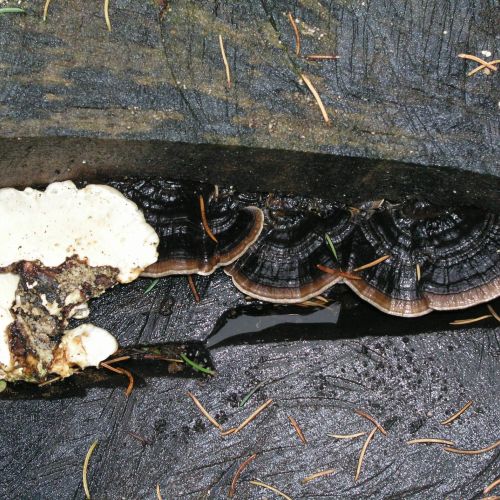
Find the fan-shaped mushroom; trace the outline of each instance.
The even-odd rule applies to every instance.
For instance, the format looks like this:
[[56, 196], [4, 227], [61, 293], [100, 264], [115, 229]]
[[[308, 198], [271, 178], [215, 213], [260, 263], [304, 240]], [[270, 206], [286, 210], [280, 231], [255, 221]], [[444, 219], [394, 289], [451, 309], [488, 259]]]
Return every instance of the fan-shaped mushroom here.
[[216, 268], [232, 263], [248, 249], [258, 237], [263, 227], [263, 215], [261, 210], [255, 207], [241, 207], [230, 197], [216, 198], [214, 187], [206, 183], [183, 182], [175, 182], [156, 179], [148, 181], [113, 181], [113, 185], [142, 208], [147, 221], [155, 228], [160, 237], [159, 258], [157, 262], [150, 266], [143, 272], [143, 276], [158, 277], [179, 274], [195, 274], [210, 275]]
[[385, 256], [391, 257], [360, 272], [362, 280], [346, 280], [347, 284], [360, 296], [378, 308], [391, 314], [410, 317], [426, 314], [434, 309], [441, 310], [461, 309], [491, 300], [500, 295], [500, 221], [498, 216], [470, 208], [456, 209], [442, 209], [423, 202], [408, 202], [400, 206], [386, 204], [369, 218], [361, 222], [354, 234], [351, 252], [348, 262], [348, 270], [352, 270]]

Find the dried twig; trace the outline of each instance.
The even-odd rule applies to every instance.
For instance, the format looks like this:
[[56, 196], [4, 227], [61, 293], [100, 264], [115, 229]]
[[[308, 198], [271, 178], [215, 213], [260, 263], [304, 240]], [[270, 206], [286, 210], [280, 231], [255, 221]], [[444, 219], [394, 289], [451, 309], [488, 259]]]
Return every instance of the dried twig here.
[[304, 57], [308, 60], [315, 61], [336, 60], [341, 56], [336, 55], [322, 54], [311, 54]]
[[307, 444], [307, 441], [303, 433], [303, 432], [297, 422], [293, 417], [289, 416], [288, 417], [288, 418], [291, 424], [295, 431], [296, 431], [297, 435], [303, 444]]
[[128, 378], [129, 382], [129, 383], [126, 390], [125, 389], [125, 394], [127, 397], [130, 396], [134, 386], [134, 380], [133, 376], [130, 371], [127, 370], [123, 368], [117, 368], [119, 367], [110, 366], [108, 363], [102, 362], [99, 365], [107, 369], [116, 373], [124, 375]]
[[242, 472], [257, 456], [257, 454], [253, 454], [244, 461], [238, 468], [234, 476], [233, 477], [228, 495], [230, 498], [234, 496], [236, 489], [237, 483]]
[[492, 62], [488, 62], [476, 56], [462, 53], [457, 55], [460, 58], [471, 60], [478, 63], [487, 68], [493, 71], [497, 71], [496, 67]]
[[98, 444], [98, 439], [91, 444], [91, 445], [85, 457], [83, 467], [82, 475], [83, 485], [86, 497], [87, 500], [90, 500], [90, 493], [87, 480], [87, 474], [89, 462], [92, 454], [94, 450]]
[[353, 272], [356, 272], [370, 268], [379, 264], [383, 262], [391, 257], [390, 255], [385, 255], [373, 261], [363, 265], [354, 269]]
[[227, 59], [225, 51], [224, 44], [222, 37], [222, 35], [219, 35], [219, 42], [221, 54], [222, 55], [223, 61], [225, 68], [227, 84], [228, 88], [232, 87], [231, 86], [231, 77], [230, 68]]
[[113, 31], [112, 30], [109, 14], [109, 0], [104, 0], [104, 15], [106, 24], [109, 32]]
[[451, 423], [457, 419], [473, 404], [473, 400], [470, 400], [459, 410], [455, 413], [445, 420], [440, 423], [443, 425], [447, 425]]
[[208, 223], [206, 215], [205, 206], [204, 200], [202, 195], [199, 196], [200, 209], [202, 221], [203, 226], [206, 233], [215, 243], [219, 243], [217, 239], [212, 232], [208, 224]]
[[292, 500], [290, 497], [276, 488], [272, 486], [257, 480], [251, 480], [250, 483], [257, 486], [268, 489], [268, 490], [272, 491], [286, 500]]
[[194, 403], [205, 417], [216, 427], [221, 430], [222, 430], [222, 425], [213, 418], [203, 406], [199, 400], [192, 393], [188, 391], [187, 394], [193, 401]]
[[328, 469], [318, 472], [317, 472], [306, 477], [300, 483], [305, 484], [309, 482], [318, 478], [322, 477], [336, 473], [336, 469]]
[[492, 317], [492, 315], [484, 315], [479, 317], [473, 318], [460, 320], [456, 320], [452, 322], [450, 322], [450, 325], [464, 325], [478, 322]]
[[494, 481], [486, 487], [484, 488], [483, 492], [484, 494], [488, 494], [490, 492], [495, 488], [498, 486], [500, 486], [500, 477]]
[[201, 299], [195, 285], [193, 278], [193, 277], [191, 274], [187, 276], [188, 283], [195, 300], [195, 302], [199, 303]]
[[485, 448], [474, 450], [468, 450], [449, 447], [445, 447], [444, 450], [448, 452], [452, 452], [452, 453], [468, 455], [475, 455], [485, 453], [490, 451], [494, 449], [499, 446], [500, 446], [500, 440], [497, 441], [491, 445]]
[[347, 434], [349, 435], [335, 434], [327, 434], [327, 435], [336, 439], [347, 439], [347, 440], [351, 439], [355, 439], [359, 437], [363, 436], [367, 434], [366, 432], [357, 432], [359, 433]]
[[292, 15], [289, 11], [288, 14], [288, 18], [292, 27], [294, 31], [295, 37], [295, 52], [297, 56], [299, 56], [301, 47], [300, 40], [300, 33], [297, 26], [295, 21]]
[[323, 117], [324, 121], [328, 124], [330, 123], [330, 119], [322, 101], [316, 89], [308, 77], [303, 73], [301, 73], [300, 76], [314, 97], [319, 107]]
[[406, 442], [407, 445], [418, 444], [441, 444], [445, 445], [454, 446], [455, 444], [454, 442], [449, 440], [438, 438], [420, 438], [416, 439], [413, 439]]
[[50, 3], [51, 0], [46, 0], [45, 3], [43, 13], [43, 21], [45, 22], [47, 18], [48, 12], [49, 7]]
[[368, 436], [363, 446], [359, 456], [357, 468], [355, 476], [355, 481], [357, 481], [360, 475], [364, 457], [366, 453], [366, 451], [378, 428], [376, 427], [375, 426]]
[[375, 425], [378, 430], [385, 436], [387, 436], [387, 432], [377, 420], [373, 417], [364, 411], [362, 410], [357, 409], [356, 408], [355, 413], [364, 418], [368, 420]]
[[490, 304], [487, 304], [487, 307], [493, 317], [499, 322], [500, 322], [500, 315], [498, 315], [498, 314]]

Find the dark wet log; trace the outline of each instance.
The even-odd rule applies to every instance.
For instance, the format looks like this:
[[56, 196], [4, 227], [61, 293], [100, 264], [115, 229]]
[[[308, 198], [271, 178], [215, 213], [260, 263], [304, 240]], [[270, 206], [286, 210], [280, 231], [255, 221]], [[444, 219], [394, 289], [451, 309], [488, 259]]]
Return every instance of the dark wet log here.
[[[495, 51], [495, 17], [491, 3], [485, 1], [421, 2], [414, 0], [398, 6], [381, 2], [300, 2], [293, 6], [293, 14], [299, 21], [302, 56], [312, 53], [340, 54], [338, 61], [312, 62], [295, 55], [294, 34], [286, 15], [291, 4], [277, 1], [245, 2], [174, 1], [160, 14], [156, 3], [125, 0], [110, 3], [112, 33], [107, 32], [100, 2], [85, 4], [73, 0], [51, 3], [46, 24], [41, 21], [42, 2], [21, 2], [28, 14], [0, 16], [0, 99], [1, 137], [40, 137], [42, 142], [1, 143], [1, 185], [107, 172], [111, 166], [124, 172], [141, 169], [178, 177], [206, 178], [212, 182], [246, 184], [246, 188], [299, 190], [324, 196], [330, 192], [355, 198], [362, 189], [367, 196], [395, 197], [416, 193], [437, 201], [446, 192], [454, 203], [492, 204], [498, 181], [489, 177], [481, 183], [461, 171], [499, 176], [498, 147], [496, 74], [465, 76], [476, 65], [456, 57], [461, 51], [481, 55], [481, 50]], [[305, 72], [320, 93], [332, 123], [327, 127], [311, 94], [299, 77]], [[46, 141], [51, 137], [81, 137], [145, 141], [137, 143]], [[223, 37], [233, 83], [228, 87], [217, 36]], [[327, 153], [326, 157], [308, 156], [301, 153]], [[351, 156], [378, 160], [355, 162]], [[449, 166], [443, 170], [429, 169], [430, 165]], [[23, 168], [23, 175], [7, 171]], [[297, 151], [298, 156], [281, 151]]]

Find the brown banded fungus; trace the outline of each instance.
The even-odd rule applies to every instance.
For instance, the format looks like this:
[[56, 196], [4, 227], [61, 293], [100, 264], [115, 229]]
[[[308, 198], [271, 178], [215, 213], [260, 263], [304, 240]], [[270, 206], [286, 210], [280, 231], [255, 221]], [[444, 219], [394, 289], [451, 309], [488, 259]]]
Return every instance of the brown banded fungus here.
[[448, 310], [465, 308], [494, 299], [500, 295], [500, 217], [471, 208], [447, 209], [436, 207], [424, 202], [412, 202], [399, 205], [385, 204], [369, 218], [360, 222], [354, 235], [347, 267], [349, 271], [387, 255], [391, 258], [359, 272], [362, 280], [344, 280], [356, 293], [376, 307], [390, 314], [409, 317], [419, 316], [434, 310]]
[[116, 351], [117, 341], [106, 331], [89, 324], [67, 331], [70, 318], [85, 318], [88, 314], [87, 301], [118, 283], [127, 283], [137, 278], [144, 268], [156, 261], [158, 238], [134, 203], [109, 186], [90, 185], [80, 190], [70, 181], [49, 185], [44, 192], [28, 188], [23, 191], [8, 188], [0, 190], [0, 230], [4, 236], [0, 241], [0, 379], [12, 380], [43, 381], [53, 372], [64, 378], [80, 368], [98, 364]]
[[[259, 236], [263, 226], [263, 215], [261, 210], [255, 207], [241, 207], [229, 196], [217, 198], [214, 186], [204, 183], [164, 181], [160, 178], [146, 181], [113, 181], [111, 184], [136, 203], [144, 212], [147, 222], [154, 227], [160, 238], [158, 261], [146, 269], [141, 275], [149, 277], [161, 277], [170, 275], [189, 274], [209, 275], [219, 267], [228, 265], [241, 257]], [[204, 225], [204, 218], [209, 230]], [[216, 241], [211, 236], [208, 231], [212, 233]]]
[[267, 210], [266, 227], [258, 241], [238, 261], [224, 270], [232, 277], [236, 287], [250, 296], [262, 300], [277, 303], [295, 303], [304, 301], [320, 294], [341, 279], [341, 275], [332, 275], [319, 270], [317, 264], [334, 269], [339, 269], [339, 265], [332, 252], [325, 244], [325, 236], [327, 232], [338, 247], [336, 251], [340, 260], [343, 256], [344, 246], [352, 229], [348, 212], [341, 209], [332, 209], [329, 216], [324, 218], [310, 211], [285, 208], [272, 208]]

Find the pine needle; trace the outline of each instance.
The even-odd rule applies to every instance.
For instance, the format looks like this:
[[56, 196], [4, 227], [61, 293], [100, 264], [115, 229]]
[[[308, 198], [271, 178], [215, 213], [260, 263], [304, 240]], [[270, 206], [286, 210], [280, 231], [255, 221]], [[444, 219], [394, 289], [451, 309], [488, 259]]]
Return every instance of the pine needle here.
[[228, 495], [231, 499], [234, 495], [236, 490], [237, 483], [242, 472], [257, 456], [257, 454], [253, 454], [244, 461], [238, 468], [232, 480], [230, 488]]
[[339, 59], [340, 56], [336, 55], [324, 54], [311, 54], [306, 56], [307, 61], [308, 60], [315, 61], [320, 61], [335, 60]]
[[338, 261], [338, 258], [336, 250], [332, 240], [328, 233], [325, 234], [325, 239], [336, 261]]
[[323, 103], [316, 89], [309, 78], [303, 73], [301, 73], [300, 76], [312, 94], [315, 99], [322, 114], [324, 121], [328, 124], [330, 123], [330, 119]]
[[493, 317], [499, 322], [500, 322], [500, 316], [498, 314], [490, 304], [487, 304], [487, 307]]
[[48, 11], [50, 3], [51, 0], [46, 0], [44, 7], [43, 14], [43, 20], [45, 23], [47, 18], [48, 12]]
[[205, 417], [216, 427], [220, 430], [222, 430], [222, 426], [215, 418], [211, 416], [201, 403], [191, 392], [187, 392], [187, 395], [192, 399], [194, 403]]
[[468, 450], [455, 448], [447, 447], [444, 448], [445, 451], [458, 454], [471, 455], [475, 455], [485, 453], [491, 451], [497, 447], [500, 446], [500, 440], [497, 441], [491, 445], [485, 448], [474, 450]]
[[484, 488], [483, 492], [484, 494], [488, 494], [490, 492], [495, 488], [498, 486], [500, 486], [500, 477], [494, 481], [486, 487]]
[[443, 425], [447, 425], [451, 423], [457, 419], [473, 404], [473, 400], [470, 400], [459, 410], [455, 413], [445, 420], [440, 423]]
[[385, 255], [373, 261], [363, 265], [354, 269], [353, 272], [358, 272], [375, 266], [383, 262], [391, 257], [390, 255]]
[[387, 432], [377, 420], [373, 417], [364, 411], [362, 410], [357, 409], [356, 408], [355, 413], [364, 418], [368, 420], [375, 425], [378, 430], [385, 436], [387, 436]]
[[17, 13], [26, 13], [26, 11], [24, 9], [15, 7], [3, 7], [5, 8], [0, 8], [0, 14]]
[[303, 432], [297, 422], [293, 417], [289, 416], [288, 417], [288, 418], [291, 424], [300, 440], [303, 444], [307, 444], [307, 441], [303, 433]]
[[155, 288], [159, 281], [159, 278], [157, 278], [153, 280], [152, 281], [144, 291], [144, 294], [146, 294], [153, 290]]
[[109, 14], [109, 0], [104, 0], [104, 15], [107, 28], [110, 33], [112, 30]]
[[[480, 65], [472, 70], [468, 73], [467, 72], [467, 77], [473, 76], [476, 73], [482, 70], [487, 70], [489, 73], [489, 70], [486, 65], [482, 64], [480, 64]], [[497, 66], [496, 65], [500, 64], [500, 60], [492, 60], [494, 61], [489, 61], [489, 64], [493, 65]]]
[[98, 439], [91, 444], [91, 445], [85, 457], [82, 474], [83, 485], [86, 497], [87, 500], [91, 498], [87, 480], [87, 474], [89, 462], [91, 457], [94, 450], [98, 444]]
[[454, 446], [455, 444], [454, 442], [449, 440], [438, 438], [420, 438], [416, 439], [413, 439], [406, 442], [407, 445], [418, 444], [441, 444], [450, 446]]
[[254, 394], [265, 384], [264, 382], [260, 382], [245, 395], [239, 403], [239, 407], [243, 407]]
[[276, 488], [272, 486], [257, 480], [253, 480], [249, 482], [255, 486], [259, 486], [261, 487], [269, 490], [280, 496], [286, 500], [293, 500], [289, 496], [284, 493]]
[[130, 371], [127, 370], [123, 368], [117, 368], [119, 367], [110, 366], [108, 363], [102, 362], [99, 365], [107, 369], [116, 373], [124, 375], [128, 378], [129, 382], [129, 383], [126, 390], [125, 389], [125, 394], [128, 398], [132, 392], [134, 385], [134, 380], [133, 376]]
[[458, 54], [459, 59], [460, 58], [471, 60], [480, 64], [489, 69], [493, 71], [497, 71], [497, 69], [495, 65], [490, 62], [488, 62], [476, 56], [468, 54], [462, 54], [464, 53]]
[[230, 68], [227, 59], [225, 51], [224, 44], [222, 37], [222, 35], [219, 35], [219, 41], [220, 49], [223, 60], [223, 61], [225, 68], [227, 84], [228, 88], [232, 87], [231, 86], [231, 77]]
[[357, 468], [355, 476], [355, 482], [357, 481], [360, 475], [363, 462], [368, 446], [373, 438], [378, 429], [379, 428], [375, 427], [373, 429], [368, 436], [363, 446], [359, 456]]
[[450, 322], [450, 325], [464, 325], [479, 322], [492, 317], [492, 315], [487, 314], [489, 315], [484, 315], [479, 317], [467, 319], [460, 320], [456, 320], [452, 322]]
[[336, 473], [336, 469], [329, 469], [318, 472], [317, 472], [308, 476], [301, 481], [302, 484], [305, 484], [318, 478], [322, 477]]
[[292, 27], [294, 31], [295, 39], [295, 52], [298, 57], [300, 54], [301, 47], [300, 38], [300, 33], [297, 26], [295, 21], [292, 15], [289, 11], [288, 14], [288, 18]]
[[347, 434], [349, 435], [335, 434], [326, 434], [330, 437], [337, 439], [344, 439], [346, 440], [355, 439], [359, 437], [363, 436], [367, 434], [366, 432], [357, 432], [359, 433]]
[[200, 300], [200, 296], [197, 290], [194, 282], [193, 275], [191, 275], [191, 274], [187, 276], [188, 283], [194, 298], [195, 302], [199, 303], [201, 299]]
[[206, 215], [205, 206], [204, 200], [202, 195], [199, 196], [200, 209], [202, 221], [203, 226], [206, 233], [215, 243], [218, 243], [218, 241], [209, 227]]
[[230, 433], [237, 433], [239, 432], [250, 423], [263, 411], [269, 406], [271, 405], [273, 401], [272, 399], [268, 399], [267, 401], [258, 408], [246, 419], [232, 432]]
[[156, 489], [156, 492], [157, 500], [163, 500], [162, 497], [160, 489], [160, 486], [158, 482]]
[[[180, 357], [184, 363], [191, 367], [194, 370], [203, 373], [211, 375], [214, 375], [215, 373], [212, 369], [208, 368], [205, 367], [195, 362], [189, 358], [183, 353], [179, 355], [181, 356]], [[178, 360], [173, 360], [176, 361]]]

